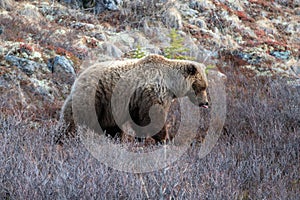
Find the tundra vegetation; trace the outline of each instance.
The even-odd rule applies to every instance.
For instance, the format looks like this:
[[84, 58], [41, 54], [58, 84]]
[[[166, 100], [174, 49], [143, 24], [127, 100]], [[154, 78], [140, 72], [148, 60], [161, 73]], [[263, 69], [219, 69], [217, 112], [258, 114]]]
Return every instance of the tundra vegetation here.
[[[260, 0], [234, 1], [187, 1], [183, 0], [171, 1], [152, 0], [128, 1], [87, 1], [73, 0], [69, 1], [1, 0], [0, 6], [0, 199], [7, 199], [195, 199], [298, 199], [300, 192], [300, 113], [299, 22], [300, 6], [298, 1], [264, 1]], [[170, 34], [178, 34], [184, 39], [181, 43], [187, 51], [179, 51], [180, 55], [192, 57], [197, 61], [215, 67], [207, 72], [218, 70], [226, 75], [227, 111], [226, 121], [218, 141], [210, 153], [202, 159], [198, 157], [199, 148], [204, 140], [210, 118], [209, 110], [202, 110], [198, 133], [190, 148], [177, 160], [164, 169], [142, 174], [127, 173], [115, 170], [97, 161], [77, 138], [70, 138], [63, 146], [53, 143], [53, 136], [66, 127], [58, 126], [58, 118], [61, 107], [69, 92], [74, 79], [74, 73], [78, 74], [80, 70], [95, 61], [129, 58], [131, 52], [137, 49], [137, 57], [143, 56], [142, 52], [163, 54], [165, 49], [171, 46]], [[171, 20], [163, 20], [163, 16], [176, 17]]]

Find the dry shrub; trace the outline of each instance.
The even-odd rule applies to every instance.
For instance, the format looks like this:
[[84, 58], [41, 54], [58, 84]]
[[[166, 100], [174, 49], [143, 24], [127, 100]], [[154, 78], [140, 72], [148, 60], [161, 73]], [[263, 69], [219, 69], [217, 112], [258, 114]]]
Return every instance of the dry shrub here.
[[250, 133], [257, 137], [264, 137], [265, 133], [275, 128], [276, 124], [280, 125], [281, 132], [288, 134], [293, 131], [299, 129], [300, 110], [299, 109], [300, 89], [299, 85], [288, 84], [293, 80], [276, 75], [268, 77], [264, 76], [253, 76], [246, 71], [237, 68], [233, 69], [228, 68], [226, 74], [228, 78], [227, 86], [228, 104], [227, 122], [225, 127], [227, 131], [231, 133], [231, 135], [236, 135]]
[[[299, 114], [299, 86], [290, 86], [283, 78], [248, 77], [237, 71], [228, 70], [227, 77], [228, 112], [225, 129], [228, 132], [220, 137], [218, 143], [206, 157], [198, 159], [199, 145], [193, 144], [189, 150], [174, 163], [162, 170], [144, 174], [134, 174], [116, 171], [96, 160], [91, 155], [80, 142], [71, 138], [62, 146], [53, 144], [53, 137], [59, 131], [56, 120], [45, 119], [33, 127], [30, 120], [26, 120], [15, 114], [0, 114], [0, 198], [13, 199], [30, 199], [92, 198], [163, 199], [297, 199], [300, 186], [299, 165], [300, 161]], [[2, 97], [1, 102], [5, 104], [6, 99]], [[27, 110], [21, 107], [21, 111]]]

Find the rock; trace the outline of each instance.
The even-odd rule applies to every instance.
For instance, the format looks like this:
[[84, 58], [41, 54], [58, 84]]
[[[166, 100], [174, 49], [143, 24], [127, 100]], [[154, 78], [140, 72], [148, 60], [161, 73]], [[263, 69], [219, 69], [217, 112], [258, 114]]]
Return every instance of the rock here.
[[200, 46], [196, 49], [199, 50], [194, 53], [196, 53], [196, 57], [195, 55], [196, 60], [200, 61], [204, 63], [208, 62], [209, 63], [215, 63], [215, 61], [214, 61], [218, 56], [218, 52], [217, 50], [213, 51], [215, 50], [205, 49], [204, 47]]
[[48, 83], [47, 80], [39, 80], [35, 78], [31, 78], [30, 80], [34, 85], [35, 92], [45, 97], [49, 97], [47, 99], [51, 101], [55, 100], [54, 99], [53, 95], [51, 93], [52, 89], [49, 85], [49, 81]]
[[11, 0], [1, 0], [0, 3], [0, 10], [3, 9], [8, 11], [12, 9], [13, 5], [13, 1]]
[[177, 8], [180, 12], [182, 16], [186, 19], [198, 17], [199, 12], [197, 10], [193, 9], [190, 8], [189, 5], [185, 4], [180, 4], [176, 6], [178, 7]]
[[300, 25], [297, 23], [291, 23], [289, 24], [288, 24], [287, 28], [285, 30], [287, 33], [294, 34], [295, 32], [298, 33], [300, 32]]
[[5, 76], [0, 76], [0, 92], [2, 89], [6, 89], [10, 87], [10, 85], [8, 81], [3, 77]]
[[123, 33], [119, 33], [112, 35], [114, 36], [109, 37], [109, 41], [110, 41], [116, 45], [122, 45], [120, 46], [124, 45], [131, 48], [133, 47], [134, 39], [132, 36], [132, 33], [126, 32], [121, 32]]
[[300, 78], [300, 61], [299, 61], [292, 66], [291, 65], [291, 69], [296, 76]]
[[43, 17], [36, 6], [29, 4], [25, 4], [24, 8], [20, 10], [19, 11], [20, 14], [26, 17], [26, 18], [39, 20], [43, 18]]
[[272, 21], [266, 18], [264, 18], [256, 22], [257, 26], [265, 32], [265, 33], [275, 35], [273, 34], [277, 34], [277, 31], [272, 22]]
[[169, 32], [169, 29], [165, 28], [162, 28], [165, 26], [161, 23], [155, 24], [155, 26], [152, 25], [150, 21], [145, 20], [143, 26], [143, 32], [147, 38], [151, 38], [151, 42], [157, 44], [161, 43], [161, 46], [168, 45], [169, 43], [169, 37], [167, 36]]
[[227, 1], [223, 1], [223, 2], [227, 2], [230, 8], [232, 8], [234, 10], [240, 11], [244, 11], [244, 6], [245, 8], [244, 2], [246, 1], [244, 1], [228, 0]]
[[70, 27], [76, 29], [78, 29], [89, 30], [87, 31], [95, 29], [95, 25], [94, 24], [79, 22], [73, 21], [72, 23], [71, 21]]
[[107, 39], [106, 35], [103, 33], [95, 32], [90, 35], [100, 41], [106, 41]]
[[31, 53], [33, 54], [30, 55], [30, 59], [40, 62], [42, 62], [43, 61], [42, 56], [43, 55], [39, 52], [35, 51]]
[[7, 61], [13, 65], [14, 65], [20, 68], [28, 75], [30, 75], [34, 73], [36, 69], [40, 67], [40, 64], [37, 63], [33, 61], [27, 59], [21, 58], [12, 55], [9, 55], [5, 56], [6, 61]]
[[[108, 10], [115, 11], [119, 10], [122, 4], [123, 4], [123, 0], [99, 0], [97, 1], [96, 2], [95, 9], [95, 13], [98, 14], [104, 11], [104, 10]], [[86, 0], [86, 2], [95, 2], [92, 0]], [[94, 6], [89, 6], [92, 7]]]
[[134, 48], [135, 40], [133, 36], [134, 34], [134, 32], [122, 32], [124, 33], [119, 33], [115, 34], [112, 36], [108, 37], [108, 41], [114, 45], [120, 50], [124, 52], [127, 52]]
[[164, 14], [163, 20], [164, 20], [166, 26], [170, 28], [178, 29], [182, 29], [183, 25], [182, 18], [180, 12], [176, 9], [178, 8], [172, 7], [168, 9]]
[[202, 13], [208, 10], [212, 9], [216, 8], [215, 7], [211, 1], [207, 0], [191, 0], [189, 4], [189, 7]]
[[62, 56], [57, 56], [53, 58], [51, 58], [49, 59], [47, 65], [49, 69], [53, 72], [59, 72], [63, 70], [64, 71], [68, 73], [70, 73], [75, 76], [76, 74], [73, 65], [72, 61], [68, 60], [66, 57]]
[[255, 65], [261, 62], [262, 58], [262, 57], [258, 55], [254, 52], [249, 52], [251, 53], [243, 52], [238, 50], [234, 50], [232, 54], [240, 58], [250, 64]]
[[184, 39], [184, 48], [188, 49], [187, 50], [185, 54], [187, 56], [192, 58], [190, 59], [194, 59], [197, 58], [199, 54], [201, 54], [198, 47], [195, 43], [195, 42], [192, 37], [188, 36], [185, 36]]
[[56, 37], [60, 37], [67, 34], [67, 30], [62, 28], [63, 29], [57, 29], [53, 32], [52, 36]]
[[100, 47], [100, 49], [104, 52], [102, 53], [110, 57], [117, 58], [121, 58], [123, 54], [123, 52], [117, 47], [115, 45], [108, 42], [104, 42]]
[[145, 49], [146, 53], [155, 54], [160, 54], [161, 55], [163, 53], [159, 48], [154, 45], [148, 45]]
[[294, 13], [299, 16], [300, 14], [300, 8], [295, 8]]
[[[5, 50], [5, 48], [1, 46], [0, 47], [0, 55], [3, 55]], [[1, 62], [0, 61], [0, 63], [1, 63]]]
[[116, 11], [114, 10], [119, 10], [119, 5], [120, 5], [124, 2], [121, 0], [103, 0], [103, 2], [105, 6], [106, 9]]
[[194, 25], [195, 25], [200, 28], [207, 29], [207, 27], [206, 23], [203, 19], [199, 18], [192, 18], [194, 19], [190, 19], [189, 22]]
[[280, 51], [271, 51], [270, 54], [271, 55], [279, 59], [284, 60], [288, 60], [290, 58], [291, 52], [289, 51], [282, 51], [284, 52]]
[[95, 64], [96, 63], [102, 62], [115, 60], [115, 58], [109, 56], [98, 52], [90, 52], [88, 56], [84, 59], [81, 65], [81, 69], [85, 69]]

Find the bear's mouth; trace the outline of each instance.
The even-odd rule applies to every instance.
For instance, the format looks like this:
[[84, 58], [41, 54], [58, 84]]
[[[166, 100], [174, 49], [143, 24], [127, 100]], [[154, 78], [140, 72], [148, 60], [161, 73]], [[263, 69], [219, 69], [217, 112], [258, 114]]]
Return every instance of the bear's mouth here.
[[207, 108], [205, 109], [209, 108], [209, 104], [207, 103], [201, 103], [200, 102], [199, 107]]

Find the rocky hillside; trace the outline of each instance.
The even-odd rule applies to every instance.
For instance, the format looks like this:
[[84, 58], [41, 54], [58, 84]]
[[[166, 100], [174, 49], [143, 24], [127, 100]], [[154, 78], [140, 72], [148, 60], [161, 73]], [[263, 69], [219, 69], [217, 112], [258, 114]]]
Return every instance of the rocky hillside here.
[[263, 1], [259, 0], [239, 1], [217, 1], [213, 0], [197, 1], [150, 1], [138, 1], [134, 3], [130, 1], [121, 1], [112, 8], [109, 3], [95, 15], [92, 8], [83, 10], [74, 9], [72, 2], [61, 4], [55, 1], [15, 1], [5, 0], [1, 2], [0, 25], [0, 54], [1, 60], [0, 67], [0, 87], [2, 96], [8, 96], [11, 102], [5, 107], [18, 106], [40, 110], [45, 101], [51, 108], [47, 113], [53, 117], [69, 92], [71, 85], [79, 71], [96, 61], [123, 59], [129, 58], [138, 47], [146, 53], [155, 53], [164, 54], [164, 49], [170, 45], [170, 30], [175, 29], [184, 39], [184, 46], [189, 50], [184, 53], [200, 62], [216, 65], [220, 71], [226, 74], [226, 66], [243, 69], [245, 73], [254, 76], [267, 76], [278, 74], [298, 79], [300, 75], [300, 6], [300, 1]]

